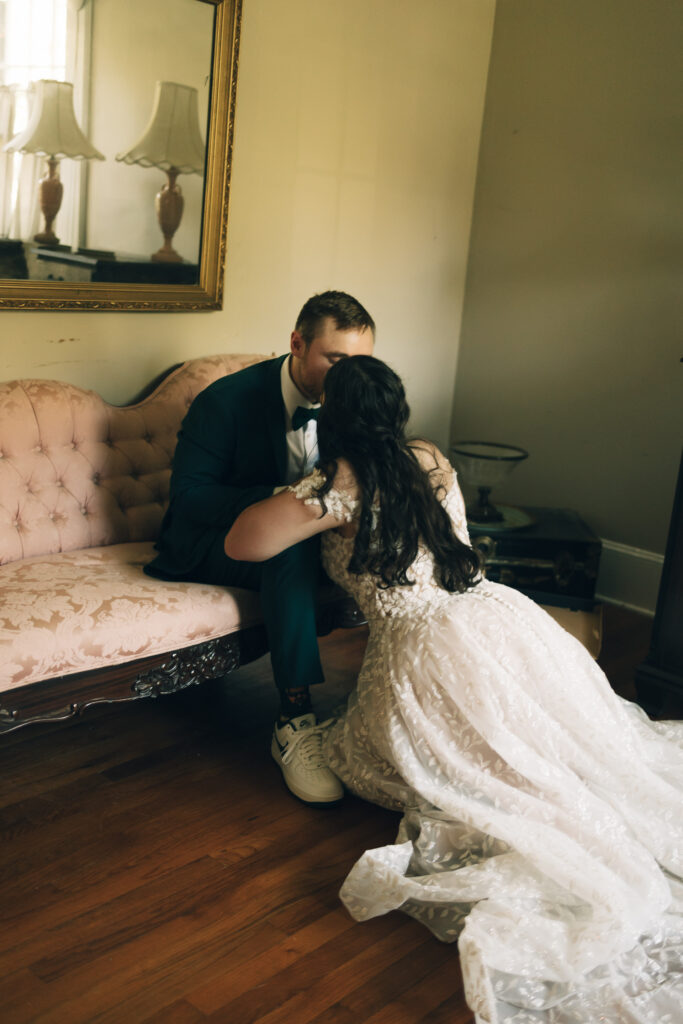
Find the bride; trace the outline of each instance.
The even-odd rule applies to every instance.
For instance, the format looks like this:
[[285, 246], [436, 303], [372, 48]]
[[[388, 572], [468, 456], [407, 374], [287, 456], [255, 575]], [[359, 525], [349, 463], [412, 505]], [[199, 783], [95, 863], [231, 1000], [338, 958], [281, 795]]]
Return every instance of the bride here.
[[422, 921], [442, 941], [458, 943], [467, 1000], [479, 1024], [675, 1024], [683, 1018], [683, 724], [651, 722], [639, 708], [618, 697], [584, 648], [539, 607], [515, 590], [482, 579], [468, 539], [463, 503], [453, 469], [434, 445], [405, 439], [409, 411], [401, 381], [389, 367], [370, 355], [340, 360], [328, 373], [318, 427], [320, 467], [289, 489], [244, 510], [225, 539], [229, 557], [249, 561], [268, 559], [290, 545], [320, 533], [325, 571], [355, 598], [369, 621], [369, 642], [363, 666], [345, 714], [320, 732], [327, 761], [349, 790], [368, 800], [404, 812], [395, 845], [367, 851], [350, 871], [340, 895], [352, 916], [360, 921], [398, 908]]

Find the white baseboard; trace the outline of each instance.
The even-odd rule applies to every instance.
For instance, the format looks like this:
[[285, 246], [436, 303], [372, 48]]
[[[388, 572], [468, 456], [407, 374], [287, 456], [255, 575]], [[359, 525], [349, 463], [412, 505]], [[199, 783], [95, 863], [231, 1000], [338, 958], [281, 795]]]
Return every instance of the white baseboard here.
[[620, 605], [650, 615], [654, 615], [664, 557], [660, 554], [603, 539], [599, 573], [596, 588], [596, 598], [605, 602]]

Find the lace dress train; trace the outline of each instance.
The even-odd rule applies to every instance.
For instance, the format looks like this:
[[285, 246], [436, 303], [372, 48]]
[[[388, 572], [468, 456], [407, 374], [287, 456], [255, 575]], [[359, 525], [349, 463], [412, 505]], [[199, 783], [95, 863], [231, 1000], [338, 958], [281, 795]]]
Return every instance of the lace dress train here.
[[[396, 843], [364, 853], [345, 879], [340, 898], [358, 921], [398, 909], [422, 921], [441, 941], [457, 941], [467, 1000], [479, 1024], [678, 1024], [683, 1020], [683, 723], [652, 723], [638, 707], [618, 697], [585, 649], [538, 606], [514, 590], [484, 580], [464, 595], [450, 595], [435, 584], [431, 554], [421, 550], [411, 570], [412, 587], [377, 588], [375, 578], [346, 571], [354, 540], [333, 530], [323, 535], [323, 559], [327, 573], [357, 600], [371, 624], [366, 657], [345, 715], [332, 726], [325, 741], [330, 765], [349, 789], [365, 799], [403, 812]], [[443, 501], [462, 540], [467, 538], [462, 499], [455, 480]], [[334, 489], [325, 499], [340, 517], [353, 521], [356, 504]], [[293, 489], [307, 503], [321, 478], [317, 471]]]

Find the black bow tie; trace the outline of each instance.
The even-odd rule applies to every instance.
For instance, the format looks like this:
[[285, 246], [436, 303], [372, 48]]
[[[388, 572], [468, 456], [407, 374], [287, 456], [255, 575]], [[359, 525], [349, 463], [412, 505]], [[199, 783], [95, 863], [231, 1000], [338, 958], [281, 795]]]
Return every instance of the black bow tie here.
[[295, 409], [292, 418], [292, 429], [297, 430], [305, 425], [311, 420], [317, 420], [320, 409], [318, 408], [310, 408], [299, 406]]

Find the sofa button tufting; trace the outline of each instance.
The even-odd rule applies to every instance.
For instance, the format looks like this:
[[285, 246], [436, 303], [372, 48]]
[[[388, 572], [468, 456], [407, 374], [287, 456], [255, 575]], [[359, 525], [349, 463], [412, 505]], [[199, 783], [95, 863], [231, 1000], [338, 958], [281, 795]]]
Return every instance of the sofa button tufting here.
[[147, 433], [146, 433], [143, 438], [146, 443], [151, 444], [153, 439], [151, 434]]
[[95, 486], [99, 486], [100, 482], [100, 475], [99, 473], [95, 473], [92, 478], [92, 482]]

